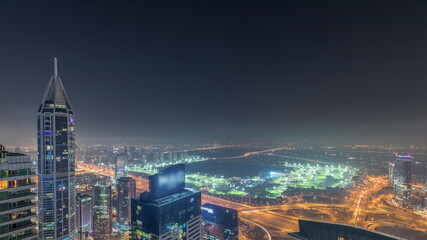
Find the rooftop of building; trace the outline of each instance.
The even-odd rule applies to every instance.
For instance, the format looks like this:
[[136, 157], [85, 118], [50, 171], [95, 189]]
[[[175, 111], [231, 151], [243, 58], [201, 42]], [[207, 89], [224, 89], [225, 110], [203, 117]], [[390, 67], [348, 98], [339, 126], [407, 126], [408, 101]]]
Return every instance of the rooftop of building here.
[[27, 156], [25, 154], [19, 153], [5, 152], [6, 156], [10, 157], [19, 156]]
[[68, 97], [61, 80], [59, 76], [58, 75], [57, 64], [57, 60], [55, 57], [54, 62], [54, 73], [49, 82], [47, 87], [41, 104], [38, 111], [42, 112], [43, 108], [46, 107], [54, 107], [61, 106], [65, 107], [70, 110], [71, 110], [71, 106]]
[[[403, 240], [403, 238], [401, 238], [387, 234], [375, 231], [374, 231], [364, 228], [358, 226], [340, 223], [315, 220], [299, 219], [298, 221], [300, 229], [300, 233], [294, 233], [291, 235], [298, 237], [305, 237], [300, 235], [301, 231], [302, 225], [307, 224], [318, 224], [322, 229], [326, 229], [326, 225], [327, 226], [331, 228], [334, 228], [343, 230], [344, 228], [347, 229], [351, 229], [370, 234], [370, 236], [374, 235], [380, 237], [383, 239]], [[301, 238], [299, 239], [303, 239], [305, 238]]]
[[170, 203], [184, 198], [196, 193], [200, 192], [201, 191], [186, 188], [184, 191], [167, 196], [162, 198], [156, 199], [151, 199], [149, 194], [151, 194], [149, 192], [145, 192], [140, 195], [140, 197], [137, 197], [138, 201], [148, 204], [158, 205], [159, 206], [166, 205]]
[[121, 177], [116, 180], [118, 181], [134, 181], [136, 180], [131, 177]]
[[0, 156], [4, 155], [4, 156], [8, 157], [19, 156], [25, 156], [25, 154], [19, 153], [15, 153], [7, 151], [6, 151], [4, 146], [0, 144]]
[[214, 209], [229, 210], [235, 212], [233, 211], [237, 211], [235, 209], [231, 209], [231, 208], [224, 207], [210, 203], [206, 203], [202, 205], [202, 209], [205, 208], [210, 209]]

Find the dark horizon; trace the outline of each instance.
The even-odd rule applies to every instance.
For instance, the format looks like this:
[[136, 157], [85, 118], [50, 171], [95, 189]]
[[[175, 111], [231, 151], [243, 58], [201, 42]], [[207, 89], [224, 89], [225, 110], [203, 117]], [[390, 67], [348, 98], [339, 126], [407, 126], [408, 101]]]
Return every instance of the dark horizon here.
[[239, 1], [225, 2], [193, 1], [162, 3], [141, 1], [65, 2], [48, 1], [38, 2], [2, 1], [0, 5], [0, 66], [1, 91], [0, 98], [0, 143], [7, 145], [36, 145], [36, 115], [46, 87], [53, 72], [53, 58], [58, 57], [59, 73], [76, 115], [77, 143], [150, 143], [252, 141], [319, 141], [335, 143], [374, 143], [427, 144], [427, 98], [425, 93], [427, 72], [427, 15], [427, 3], [392, 1], [382, 4], [365, 1], [330, 1], [321, 3], [317, 1]]

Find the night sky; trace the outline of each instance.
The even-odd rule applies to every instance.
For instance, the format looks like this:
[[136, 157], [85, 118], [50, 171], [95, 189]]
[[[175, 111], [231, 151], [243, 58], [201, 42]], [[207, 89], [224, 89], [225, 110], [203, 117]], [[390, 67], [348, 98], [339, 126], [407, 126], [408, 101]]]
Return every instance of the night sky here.
[[57, 56], [59, 63], [59, 72], [77, 117], [77, 131], [78, 143], [124, 143], [235, 141], [252, 140], [275, 141], [313, 139], [338, 143], [427, 143], [427, 3], [422, 1], [314, 1], [169, 1], [9, 1], [3, 0], [0, 4], [0, 143], [6, 145], [36, 144], [36, 114], [47, 84], [53, 72], [52, 59]]

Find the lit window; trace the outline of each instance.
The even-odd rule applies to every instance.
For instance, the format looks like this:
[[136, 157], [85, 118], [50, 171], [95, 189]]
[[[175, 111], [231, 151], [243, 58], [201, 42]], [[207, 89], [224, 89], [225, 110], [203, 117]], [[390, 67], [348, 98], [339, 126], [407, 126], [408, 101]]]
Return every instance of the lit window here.
[[8, 187], [8, 181], [6, 180], [2, 181], [0, 181], [0, 189], [7, 189]]

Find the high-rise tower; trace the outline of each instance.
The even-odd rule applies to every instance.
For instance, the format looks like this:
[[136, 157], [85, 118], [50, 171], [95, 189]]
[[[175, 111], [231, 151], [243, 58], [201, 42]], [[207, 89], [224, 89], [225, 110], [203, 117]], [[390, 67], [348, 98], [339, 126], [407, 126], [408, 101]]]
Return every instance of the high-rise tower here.
[[128, 175], [128, 154], [127, 149], [125, 146], [125, 151], [122, 153], [121, 153], [116, 156], [115, 171], [115, 175], [114, 180], [116, 181], [121, 177], [127, 177]]
[[77, 200], [76, 223], [76, 227], [78, 232], [79, 238], [79, 240], [89, 239], [88, 233], [92, 230], [92, 196], [87, 194], [77, 193]]
[[395, 162], [394, 171], [394, 181], [393, 183], [395, 194], [398, 200], [400, 200], [403, 204], [404, 205], [408, 205], [409, 201], [409, 197], [411, 188], [411, 182], [412, 178], [411, 177], [412, 173], [411, 169], [412, 165], [413, 157], [409, 155], [398, 155]]
[[391, 163], [389, 163], [388, 168], [389, 182], [389, 186], [393, 187], [394, 185], [394, 179], [395, 163], [393, 162]]
[[131, 199], [135, 197], [136, 197], [136, 182], [133, 178], [129, 177], [120, 177], [117, 181], [117, 189], [118, 193], [117, 202], [117, 222], [121, 225], [130, 225], [131, 221]]
[[112, 211], [111, 200], [112, 190], [111, 185], [107, 184], [106, 181], [102, 181], [93, 187], [93, 228], [94, 232], [93, 232], [95, 240], [99, 240], [104, 239], [110, 237], [112, 230]]
[[60, 240], [64, 239], [71, 240], [76, 238], [76, 200], [75, 177], [75, 136], [74, 131], [75, 119], [69, 100], [57, 71], [57, 61], [55, 57], [54, 62], [54, 73], [50, 80], [38, 111], [37, 123], [38, 131], [38, 185], [39, 235], [40, 239], [56, 239]]

